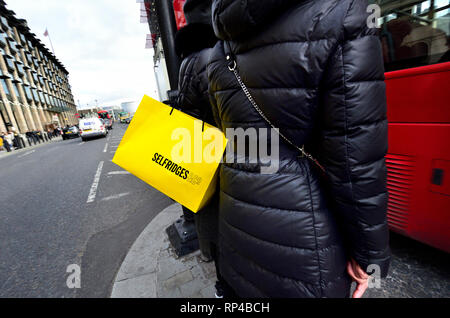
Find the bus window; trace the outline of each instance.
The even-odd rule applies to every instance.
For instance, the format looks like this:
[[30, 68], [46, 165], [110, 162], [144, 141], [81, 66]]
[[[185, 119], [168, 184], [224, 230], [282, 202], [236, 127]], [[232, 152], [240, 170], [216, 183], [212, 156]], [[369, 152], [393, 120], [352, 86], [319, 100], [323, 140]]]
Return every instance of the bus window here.
[[380, 27], [380, 36], [382, 45], [386, 71], [391, 71], [408, 68], [428, 65], [450, 61], [450, 0], [429, 0], [425, 1], [411, 0], [397, 1], [399, 0], [377, 0], [371, 2], [379, 5], [381, 9]]

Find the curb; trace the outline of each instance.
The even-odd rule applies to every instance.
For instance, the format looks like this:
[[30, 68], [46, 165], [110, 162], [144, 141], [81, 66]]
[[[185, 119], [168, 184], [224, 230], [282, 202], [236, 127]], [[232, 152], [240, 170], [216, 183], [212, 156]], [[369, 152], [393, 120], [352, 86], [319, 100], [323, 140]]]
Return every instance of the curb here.
[[164, 238], [163, 234], [166, 226], [174, 221], [179, 217], [181, 208], [178, 204], [172, 204], [159, 213], [146, 227], [133, 244], [125, 258], [116, 276], [111, 295], [111, 298], [143, 298], [156, 298], [157, 273], [157, 257], [164, 243]]
[[200, 251], [178, 258], [170, 245], [165, 229], [183, 214], [181, 205], [175, 203], [164, 209], [149, 223], [130, 248], [116, 276], [110, 298], [203, 298], [214, 297], [216, 276], [214, 262], [206, 263], [200, 259]]
[[14, 154], [17, 154], [35, 149], [40, 147], [46, 145], [57, 142], [62, 141], [63, 141], [62, 137], [54, 137], [53, 139], [42, 143], [42, 142], [35, 145], [25, 147], [25, 148], [20, 149], [11, 151], [12, 152], [7, 152], [6, 150], [0, 151], [0, 159], [5, 158]]

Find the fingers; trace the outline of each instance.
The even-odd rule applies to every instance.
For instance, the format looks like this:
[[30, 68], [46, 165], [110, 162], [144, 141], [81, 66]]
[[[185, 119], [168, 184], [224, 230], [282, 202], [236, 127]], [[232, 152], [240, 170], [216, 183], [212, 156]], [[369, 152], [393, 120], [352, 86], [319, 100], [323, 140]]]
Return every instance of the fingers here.
[[369, 276], [359, 265], [356, 261], [352, 259], [352, 266], [357, 277], [359, 277], [361, 279], [368, 279], [369, 277]]
[[366, 280], [365, 282], [361, 284], [359, 282], [357, 285], [354, 292], [353, 293], [352, 298], [361, 298], [365, 292], [368, 287], [368, 281]]
[[364, 282], [364, 278], [361, 278], [359, 274], [356, 269], [352, 263], [353, 262], [348, 262], [347, 267], [347, 271], [349, 275], [350, 275], [353, 280], [359, 284]]
[[358, 278], [359, 279], [356, 275], [353, 270], [352, 262], [350, 260], [347, 264], [347, 271], [348, 273], [355, 282]]
[[362, 269], [357, 262], [352, 259], [352, 260], [347, 263], [347, 271], [353, 280], [357, 283], [356, 288], [352, 295], [352, 298], [361, 298], [367, 289], [368, 287], [368, 281], [369, 275], [364, 271]]

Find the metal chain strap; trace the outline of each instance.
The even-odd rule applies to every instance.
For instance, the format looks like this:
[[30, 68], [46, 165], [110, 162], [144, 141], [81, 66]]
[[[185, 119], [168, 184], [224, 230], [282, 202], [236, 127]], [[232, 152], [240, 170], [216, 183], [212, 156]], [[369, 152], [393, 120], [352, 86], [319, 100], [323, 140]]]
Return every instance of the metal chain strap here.
[[233, 72], [238, 82], [246, 96], [248, 100], [249, 100], [253, 107], [266, 122], [276, 131], [278, 135], [290, 145], [299, 151], [302, 155], [310, 160], [315, 164], [325, 173], [325, 169], [311, 154], [307, 153], [304, 149], [304, 145], [300, 147], [296, 145], [280, 132], [280, 130], [276, 127], [272, 123], [265, 115], [259, 107], [248, 90], [245, 84], [242, 80], [237, 70], [237, 65], [235, 60], [231, 60], [231, 56], [227, 55], [227, 59], [229, 62], [228, 69]]

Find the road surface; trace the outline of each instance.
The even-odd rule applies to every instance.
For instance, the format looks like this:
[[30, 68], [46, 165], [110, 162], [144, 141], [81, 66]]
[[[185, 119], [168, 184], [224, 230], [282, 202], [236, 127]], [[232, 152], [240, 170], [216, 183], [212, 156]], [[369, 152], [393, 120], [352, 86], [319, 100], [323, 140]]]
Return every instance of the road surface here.
[[[168, 198], [111, 162], [113, 155], [127, 126], [117, 124], [107, 137], [83, 142], [80, 138], [46, 144], [29, 151], [21, 151], [2, 157], [0, 163], [0, 297], [108, 297], [116, 273], [131, 244], [156, 214], [173, 202]], [[70, 273], [65, 272], [71, 263], [81, 267], [81, 289], [68, 289], [66, 282]]]

